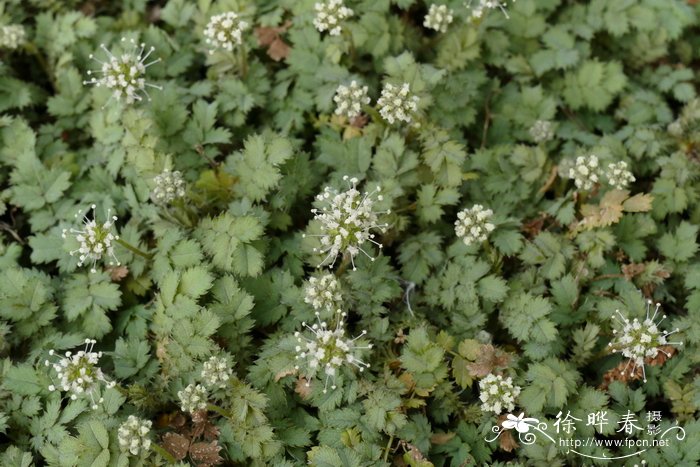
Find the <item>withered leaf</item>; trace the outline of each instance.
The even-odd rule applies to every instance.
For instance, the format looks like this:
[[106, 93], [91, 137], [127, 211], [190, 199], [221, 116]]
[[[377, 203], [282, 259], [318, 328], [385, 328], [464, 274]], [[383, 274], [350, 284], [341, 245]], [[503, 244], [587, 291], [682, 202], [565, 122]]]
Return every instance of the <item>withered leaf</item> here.
[[622, 272], [626, 280], [630, 281], [634, 277], [644, 272], [646, 268], [643, 263], [630, 263], [622, 266]]
[[125, 266], [119, 266], [115, 267], [109, 268], [110, 278], [112, 282], [120, 282], [123, 278], [127, 276], [129, 272], [128, 268]]
[[212, 441], [210, 442], [198, 442], [191, 445], [189, 452], [191, 457], [198, 465], [203, 467], [220, 464], [224, 459], [218, 454], [222, 447], [219, 446], [217, 441]]
[[623, 203], [623, 207], [626, 212], [646, 212], [651, 210], [654, 197], [649, 194], [640, 193], [634, 196], [633, 196], [628, 199]]
[[496, 349], [492, 344], [483, 344], [475, 361], [467, 365], [467, 367], [471, 375], [477, 378], [482, 378], [493, 372], [494, 369], [507, 367], [511, 358], [507, 353], [499, 349]]
[[190, 441], [184, 436], [176, 433], [169, 432], [164, 435], [162, 444], [164, 449], [170, 453], [176, 460], [183, 460], [188, 453]]
[[508, 430], [503, 432], [499, 438], [499, 444], [502, 449], [507, 452], [511, 452], [512, 451], [519, 446], [513, 435], [512, 431]]
[[289, 54], [291, 49], [289, 45], [280, 38], [276, 37], [269, 46], [267, 52], [268, 56], [274, 60], [278, 62], [287, 58]]
[[295, 392], [303, 399], [307, 399], [311, 393], [311, 389], [310, 384], [308, 380], [302, 377], [301, 377], [296, 381], [295, 388]]
[[275, 382], [277, 382], [284, 377], [296, 374], [297, 370], [293, 368], [290, 368], [283, 370], [275, 374], [274, 379]]

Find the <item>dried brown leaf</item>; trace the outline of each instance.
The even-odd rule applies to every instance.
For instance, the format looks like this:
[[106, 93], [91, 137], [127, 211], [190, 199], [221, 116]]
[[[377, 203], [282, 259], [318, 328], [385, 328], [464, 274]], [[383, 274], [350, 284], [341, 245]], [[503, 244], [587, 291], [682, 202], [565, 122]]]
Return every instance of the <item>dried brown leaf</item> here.
[[482, 378], [493, 372], [494, 369], [507, 367], [511, 359], [510, 355], [500, 349], [496, 349], [492, 344], [483, 344], [479, 354], [474, 362], [467, 365], [467, 368], [472, 376], [478, 378]]
[[311, 394], [311, 389], [309, 381], [303, 377], [298, 377], [300, 378], [296, 381], [295, 388], [295, 392], [303, 399], [308, 399]]
[[297, 370], [293, 368], [289, 368], [281, 371], [275, 374], [274, 379], [275, 382], [277, 382], [284, 377], [296, 374]]
[[203, 467], [220, 464], [224, 459], [219, 454], [221, 448], [216, 440], [208, 443], [204, 442], [198, 442], [191, 445], [189, 450], [190, 456], [199, 466]]
[[184, 436], [180, 434], [170, 432], [163, 435], [162, 447], [171, 454], [176, 460], [183, 460], [187, 454], [189, 449], [190, 441]]
[[631, 281], [634, 277], [643, 273], [646, 268], [645, 264], [641, 263], [630, 263], [622, 266], [622, 272], [626, 280]]
[[112, 282], [119, 282], [128, 275], [129, 271], [126, 266], [119, 266], [113, 267], [108, 269], [110, 274], [110, 278]]
[[274, 60], [278, 62], [287, 58], [290, 52], [291, 48], [288, 44], [284, 42], [281, 38], [277, 37], [272, 42], [269, 46], [267, 51], [267, 55]]

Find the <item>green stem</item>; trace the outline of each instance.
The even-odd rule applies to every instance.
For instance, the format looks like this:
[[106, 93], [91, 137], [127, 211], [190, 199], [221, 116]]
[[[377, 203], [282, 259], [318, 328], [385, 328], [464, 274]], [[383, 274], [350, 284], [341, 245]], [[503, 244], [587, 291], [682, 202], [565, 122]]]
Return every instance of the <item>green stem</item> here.
[[156, 443], [151, 443], [151, 449], [157, 453], [167, 461], [171, 464], [173, 464], [177, 463], [177, 459], [160, 445]]
[[344, 256], [342, 261], [335, 273], [336, 277], [340, 277], [345, 271], [350, 263], [350, 261], [349, 256]]
[[231, 418], [231, 414], [222, 408], [216, 405], [210, 403], [208, 404], [207, 405], [207, 410], [215, 412], [222, 416], [226, 418]]
[[144, 258], [148, 260], [152, 259], [153, 258], [153, 254], [151, 254], [144, 252], [120, 238], [115, 240], [117, 241], [116, 242], [133, 253], [143, 257]]
[[383, 458], [384, 462], [387, 462], [390, 449], [393, 442], [394, 437], [395, 436], [391, 435], [386, 447], [385, 450]]
[[241, 44], [239, 48], [239, 62], [241, 77], [244, 81], [247, 77], [248, 73], [247, 51], [245, 45], [245, 44]]

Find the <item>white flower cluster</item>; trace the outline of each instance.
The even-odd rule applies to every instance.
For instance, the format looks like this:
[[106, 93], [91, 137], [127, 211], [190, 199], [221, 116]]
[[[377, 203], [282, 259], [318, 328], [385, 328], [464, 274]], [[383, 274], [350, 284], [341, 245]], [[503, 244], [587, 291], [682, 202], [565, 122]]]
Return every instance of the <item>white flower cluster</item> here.
[[[102, 73], [99, 78], [92, 77], [88, 80], [84, 81], [83, 84], [93, 84], [97, 87], [104, 86], [112, 91], [112, 97], [118, 100], [124, 99], [127, 104], [142, 100], [142, 94], [150, 100], [150, 96], [147, 91], [147, 87], [163, 89], [159, 86], [146, 82], [145, 73], [148, 67], [160, 61], [160, 57], [148, 63], [144, 63], [156, 48], [152, 47], [146, 52], [144, 43], [139, 44], [131, 38], [132, 49], [117, 56], [113, 55], [104, 44], [99, 45], [107, 55], [107, 60], [103, 62], [96, 58], [91, 53], [90, 57], [101, 65], [101, 69], [87, 72], [90, 76], [94, 73]], [[126, 42], [127, 38], [122, 38], [121, 42]]]
[[397, 121], [402, 121], [408, 123], [412, 121], [413, 115], [417, 110], [419, 98], [411, 94], [410, 88], [408, 83], [403, 83], [400, 87], [390, 83], [386, 83], [377, 102], [380, 114], [389, 124], [393, 124]]
[[[90, 396], [93, 409], [97, 409], [99, 403], [103, 402], [103, 397], [97, 397], [101, 384], [105, 384], [106, 388], [114, 387], [115, 382], [108, 380], [98, 365], [103, 352], [93, 352], [96, 340], [85, 339], [85, 349], [74, 354], [68, 351], [56, 361], [52, 363], [47, 358], [44, 365], [53, 367], [59, 381], [57, 385], [50, 385], [48, 389], [52, 391], [60, 390], [71, 393], [71, 399], [76, 400], [86, 394]], [[49, 350], [49, 356], [57, 355], [54, 350]]]
[[443, 33], [447, 31], [448, 27], [453, 22], [453, 11], [444, 5], [431, 4], [429, 10], [424, 19], [423, 26], [430, 29]]
[[[214, 48], [222, 48], [228, 51], [232, 51], [234, 47], [242, 43], [242, 33], [249, 28], [249, 23], [241, 19], [240, 15], [234, 12], [226, 12], [221, 14], [212, 16], [204, 31], [205, 41]], [[212, 49], [209, 53], [213, 53]]]
[[208, 361], [203, 364], [203, 368], [201, 373], [201, 377], [205, 386], [211, 388], [217, 387], [221, 388], [225, 388], [232, 375], [232, 371], [229, 363], [227, 359], [222, 357], [211, 356]]
[[16, 49], [24, 43], [26, 39], [26, 35], [24, 27], [20, 25], [9, 25], [0, 27], [0, 48], [8, 49], [12, 50]]
[[336, 389], [336, 383], [337, 371], [343, 364], [347, 363], [359, 369], [360, 373], [371, 366], [356, 357], [357, 351], [372, 349], [372, 344], [360, 345], [356, 342], [366, 334], [366, 330], [354, 338], [345, 338], [344, 321], [345, 313], [338, 311], [335, 329], [329, 329], [326, 321], [321, 321], [319, 312], [316, 312], [317, 322], [310, 326], [303, 321], [302, 326], [312, 333], [309, 338], [299, 332], [295, 332], [295, 337], [300, 345], [296, 345], [297, 359], [303, 363], [294, 367], [303, 374], [307, 380], [306, 385], [310, 385], [310, 380], [320, 373], [326, 376], [323, 393], [327, 392], [329, 382], [331, 382], [331, 389]]
[[343, 20], [350, 17], [354, 14], [353, 10], [345, 6], [343, 0], [327, 0], [315, 3], [316, 16], [313, 22], [314, 25], [319, 32], [328, 31], [330, 35], [336, 36], [341, 34], [342, 29], [341, 24]]
[[190, 384], [183, 390], [179, 391], [177, 395], [180, 400], [181, 408], [183, 412], [188, 412], [193, 413], [199, 410], [206, 410], [208, 403], [208, 393], [205, 387], [200, 384]]
[[[494, 0], [476, 0], [477, 4], [472, 8], [472, 12], [471, 14], [472, 18], [481, 18], [484, 14], [485, 10], [499, 8], [507, 18], [509, 18], [506, 7], [506, 1]], [[469, 0], [468, 7], [472, 7], [471, 6], [473, 0]], [[513, 0], [514, 3], [517, 0]]]
[[629, 359], [625, 371], [631, 362], [634, 366], [630, 374], [634, 374], [637, 367], [642, 367], [643, 381], [646, 382], [645, 359], [650, 358], [655, 358], [660, 352], [670, 356], [661, 346], [668, 345], [682, 345], [682, 342], [669, 342], [666, 337], [679, 331], [679, 328], [672, 331], [660, 331], [658, 326], [666, 317], [665, 313], [657, 322], [656, 319], [661, 305], [656, 303], [653, 314], [651, 314], [652, 301], [648, 299], [646, 307], [646, 318], [640, 322], [636, 317], [631, 321], [616, 310], [617, 316], [613, 315], [613, 319], [617, 321], [621, 329], [614, 329], [613, 334], [617, 337], [609, 345], [613, 352], [620, 352], [624, 357]]
[[[109, 265], [121, 265], [114, 253], [112, 242], [119, 239], [119, 236], [112, 233], [113, 222], [117, 220], [117, 216], [110, 216], [111, 210], [107, 211], [107, 220], [101, 225], [96, 223], [95, 216], [96, 205], [94, 203], [91, 207], [93, 215], [91, 220], [86, 213], [83, 217], [83, 230], [72, 229], [63, 229], [62, 238], [67, 238], [68, 234], [74, 237], [80, 245], [78, 249], [69, 252], [71, 256], [79, 253], [79, 259], [78, 266], [82, 266], [86, 262], [92, 261], [91, 273], [96, 273], [96, 264], [105, 254], [110, 258]], [[77, 219], [82, 213], [82, 209], [75, 216]]]
[[605, 173], [608, 183], [616, 189], [621, 190], [627, 187], [628, 185], [636, 180], [634, 176], [627, 168], [627, 163], [623, 161], [620, 161], [616, 163], [611, 163], [608, 165], [608, 169]]
[[576, 158], [574, 167], [569, 169], [569, 178], [573, 179], [575, 184], [576, 188], [584, 190], [590, 190], [599, 180], [599, 162], [597, 156], [592, 155], [587, 157], [583, 156], [580, 156]]
[[368, 96], [368, 87], [359, 85], [354, 79], [348, 86], [343, 85], [339, 85], [333, 100], [336, 104], [335, 114], [346, 116], [349, 120], [359, 116], [362, 110], [362, 106], [370, 103], [370, 99]]
[[340, 311], [342, 300], [342, 296], [340, 288], [340, 283], [333, 274], [326, 274], [320, 277], [310, 277], [305, 288], [305, 303], [310, 304], [315, 310]]
[[155, 185], [151, 193], [151, 198], [155, 204], [168, 204], [176, 199], [185, 197], [185, 182], [180, 171], [170, 171], [169, 169], [165, 169], [161, 174], [157, 175], [153, 178]]
[[488, 234], [495, 229], [495, 225], [489, 222], [494, 212], [490, 209], [485, 209], [481, 204], [476, 204], [471, 208], [460, 211], [457, 215], [458, 219], [455, 222], [455, 232], [458, 237], [462, 238], [463, 242], [468, 246], [474, 243], [479, 243], [484, 241], [488, 238]]
[[545, 142], [551, 140], [554, 136], [554, 126], [552, 122], [543, 120], [538, 120], [529, 128], [529, 133], [531, 137], [536, 143], [540, 143]]
[[[383, 233], [388, 224], [378, 224], [378, 214], [387, 213], [391, 211], [373, 212], [374, 194], [381, 192], [378, 186], [374, 191], [361, 193], [357, 188], [358, 179], [346, 176], [342, 179], [350, 182], [350, 189], [341, 193], [327, 186], [315, 199], [319, 202], [325, 204], [325, 208], [311, 210], [315, 219], [321, 223], [322, 234], [312, 236], [321, 238], [321, 248], [314, 248], [314, 252], [318, 252], [327, 255], [318, 266], [319, 268], [328, 262], [329, 268], [334, 265], [339, 254], [348, 255], [355, 271], [354, 258], [361, 252], [374, 262], [374, 258], [362, 248], [366, 241], [376, 245], [381, 249], [382, 245], [374, 240], [375, 236], [372, 230], [376, 229]], [[377, 194], [376, 198], [379, 202], [384, 198]]]
[[119, 426], [118, 431], [118, 440], [119, 446], [122, 452], [129, 452], [136, 457], [141, 453], [145, 453], [150, 449], [151, 441], [148, 436], [153, 423], [149, 420], [143, 420], [131, 414], [126, 421]]
[[518, 386], [514, 386], [511, 377], [504, 378], [500, 375], [489, 374], [479, 382], [481, 406], [483, 411], [491, 411], [498, 415], [504, 410], [509, 412], [513, 410], [515, 406], [515, 398], [520, 394], [521, 388]]

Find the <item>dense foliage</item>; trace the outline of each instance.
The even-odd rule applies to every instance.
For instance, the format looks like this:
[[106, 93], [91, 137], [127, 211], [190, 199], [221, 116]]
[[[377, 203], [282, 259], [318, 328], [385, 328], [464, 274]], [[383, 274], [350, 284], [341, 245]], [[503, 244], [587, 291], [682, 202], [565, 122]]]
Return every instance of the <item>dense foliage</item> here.
[[[660, 411], [664, 431], [678, 422], [687, 437], [618, 461], [614, 465], [696, 466], [700, 460], [700, 352], [700, 207], [700, 100], [697, 96], [700, 6], [689, 0], [519, 0], [515, 1], [411, 0], [0, 0], [0, 466], [254, 465], [315, 466], [612, 465], [601, 457], [622, 457], [639, 449], [587, 445], [574, 452], [541, 434], [529, 445], [512, 429], [489, 441], [508, 413], [537, 418], [553, 438], [563, 413], [576, 417], [577, 437], [625, 438], [616, 423], [631, 411], [641, 429], [626, 438], [651, 439], [647, 411]], [[589, 412], [608, 412], [609, 425], [587, 423]]]

